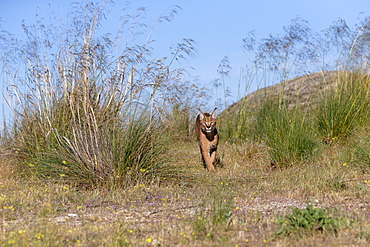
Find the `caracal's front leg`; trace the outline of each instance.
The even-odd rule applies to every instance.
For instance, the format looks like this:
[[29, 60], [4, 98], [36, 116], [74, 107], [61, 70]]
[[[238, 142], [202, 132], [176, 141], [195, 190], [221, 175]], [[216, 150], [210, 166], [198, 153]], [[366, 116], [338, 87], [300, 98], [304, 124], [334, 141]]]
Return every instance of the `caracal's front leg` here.
[[216, 161], [216, 151], [213, 151], [211, 154], [210, 159], [212, 164], [214, 165]]
[[210, 171], [214, 172], [215, 170], [213, 163], [211, 159], [211, 157], [208, 151], [204, 150], [203, 152], [202, 150], [202, 155], [208, 169]]

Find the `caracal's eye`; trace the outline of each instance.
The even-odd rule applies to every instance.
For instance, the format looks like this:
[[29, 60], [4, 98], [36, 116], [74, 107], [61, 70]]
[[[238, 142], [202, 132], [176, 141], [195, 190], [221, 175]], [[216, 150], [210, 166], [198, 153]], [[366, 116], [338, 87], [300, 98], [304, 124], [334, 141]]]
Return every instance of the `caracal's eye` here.
[[207, 123], [205, 122], [202, 124], [207, 125]]
[[210, 122], [210, 125], [213, 125], [213, 122]]

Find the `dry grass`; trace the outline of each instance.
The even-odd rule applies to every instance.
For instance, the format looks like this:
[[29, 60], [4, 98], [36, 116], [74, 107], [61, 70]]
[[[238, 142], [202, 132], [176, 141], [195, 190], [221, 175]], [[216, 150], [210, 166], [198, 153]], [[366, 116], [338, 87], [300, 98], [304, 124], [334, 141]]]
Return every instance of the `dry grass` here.
[[[2, 246], [137, 246], [305, 246], [368, 246], [370, 238], [369, 176], [349, 162], [343, 160], [341, 147], [331, 147], [324, 151], [318, 161], [281, 170], [271, 168], [263, 146], [251, 142], [235, 144], [220, 143], [220, 153], [224, 166], [218, 168], [216, 174], [208, 173], [202, 166], [196, 142], [181, 142], [173, 146], [173, 165], [186, 167], [184, 178], [170, 181], [159, 181], [155, 184], [142, 184], [128, 189], [111, 191], [102, 189], [86, 190], [71, 187], [62, 183], [44, 183], [19, 177], [12, 173], [10, 164], [15, 164], [9, 158], [3, 159], [0, 187], [0, 199], [2, 219], [0, 241]], [[294, 208], [305, 208], [307, 204], [334, 210], [336, 216], [344, 219], [348, 224], [340, 228], [336, 234], [326, 232], [309, 234], [302, 237], [279, 237], [274, 235], [277, 229], [276, 219], [277, 215], [282, 215]]]

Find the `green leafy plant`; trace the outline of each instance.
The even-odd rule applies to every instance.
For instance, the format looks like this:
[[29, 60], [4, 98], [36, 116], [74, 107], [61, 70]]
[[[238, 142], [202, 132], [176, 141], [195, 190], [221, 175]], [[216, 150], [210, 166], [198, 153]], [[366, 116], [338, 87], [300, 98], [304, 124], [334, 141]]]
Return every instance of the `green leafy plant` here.
[[309, 205], [304, 209], [295, 208], [291, 213], [288, 213], [284, 216], [278, 216], [276, 221], [279, 226], [280, 224], [279, 230], [275, 232], [276, 235], [280, 235], [285, 236], [295, 235], [302, 236], [302, 234], [311, 234], [317, 232], [324, 232], [324, 231], [336, 233], [340, 227], [340, 223], [339, 219], [332, 217], [328, 216], [325, 210], [318, 208], [314, 208], [313, 205]]

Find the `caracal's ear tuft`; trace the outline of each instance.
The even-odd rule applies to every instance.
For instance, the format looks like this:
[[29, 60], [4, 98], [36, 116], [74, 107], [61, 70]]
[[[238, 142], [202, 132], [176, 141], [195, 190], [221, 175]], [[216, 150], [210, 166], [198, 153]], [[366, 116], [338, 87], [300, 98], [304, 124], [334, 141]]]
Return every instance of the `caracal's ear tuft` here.
[[216, 118], [216, 113], [217, 107], [215, 107], [211, 114], [212, 118]]
[[200, 121], [201, 120], [203, 120], [205, 116], [204, 117], [204, 113], [199, 109], [201, 108], [198, 108], [199, 112]]
[[200, 111], [199, 116], [201, 121], [202, 120], [203, 120], [205, 116], [204, 117], [204, 113]]

